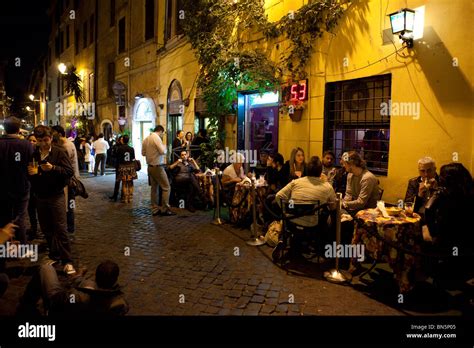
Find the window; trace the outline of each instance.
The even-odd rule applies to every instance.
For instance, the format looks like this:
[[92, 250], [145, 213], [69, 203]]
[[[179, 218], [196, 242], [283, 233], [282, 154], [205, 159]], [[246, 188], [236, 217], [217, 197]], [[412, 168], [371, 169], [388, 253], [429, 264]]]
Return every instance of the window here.
[[70, 46], [70, 28], [69, 24], [66, 28], [66, 48], [69, 48]]
[[62, 31], [60, 31], [59, 35], [59, 39], [60, 43], [59, 44], [59, 50], [60, 54], [62, 54], [64, 50], [64, 32]]
[[50, 101], [52, 97], [52, 93], [51, 95], [52, 91], [51, 93], [52, 87], [51, 82], [49, 82], [48, 85], [48, 92], [47, 90], [48, 96], [48, 101]]
[[92, 44], [94, 40], [94, 14], [92, 14], [90, 18], [90, 42], [88, 43]]
[[172, 38], [183, 33], [182, 27], [181, 26], [179, 17], [182, 6], [181, 4], [182, 0], [166, 0], [166, 7], [165, 30], [165, 42]]
[[55, 58], [58, 59], [60, 54], [60, 43], [59, 36], [56, 36], [55, 39]]
[[118, 29], [118, 52], [121, 53], [125, 51], [125, 17], [124, 17], [119, 20]]
[[357, 150], [367, 162], [368, 169], [378, 175], [387, 175], [389, 150], [390, 130], [390, 115], [381, 115], [381, 103], [390, 101], [391, 95], [391, 74], [337, 82], [326, 84], [325, 105], [325, 121], [324, 150], [334, 150], [338, 162], [341, 154], [346, 151]]
[[90, 73], [89, 76], [89, 81], [88, 85], [89, 89], [89, 102], [92, 102], [94, 97], [94, 73]]
[[110, 27], [116, 26], [115, 25], [115, 12], [116, 4], [115, 0], [110, 0]]
[[85, 48], [87, 47], [88, 37], [87, 32], [88, 28], [88, 24], [87, 21], [83, 23], [83, 48]]
[[155, 1], [153, 0], [146, 0], [145, 3], [145, 41], [150, 39], [154, 37], [154, 28], [155, 24], [154, 20], [155, 16]]
[[79, 54], [80, 48], [80, 32], [81, 31], [77, 30], [75, 32], [75, 53], [76, 55]]
[[60, 86], [61, 79], [58, 72], [57, 81], [57, 98], [61, 97], [60, 96], [60, 89], [61, 91]]
[[115, 64], [114, 62], [110, 62], [109, 64], [108, 62], [108, 96], [113, 96], [114, 94], [112, 87], [115, 81]]

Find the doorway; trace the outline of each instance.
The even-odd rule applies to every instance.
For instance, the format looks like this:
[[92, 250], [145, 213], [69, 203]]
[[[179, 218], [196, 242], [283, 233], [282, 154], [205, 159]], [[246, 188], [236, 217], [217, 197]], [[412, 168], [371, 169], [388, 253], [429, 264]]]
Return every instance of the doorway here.
[[132, 144], [128, 144], [133, 147], [135, 151], [135, 158], [141, 161], [143, 167], [146, 163], [145, 158], [142, 158], [141, 152], [143, 140], [150, 134], [155, 126], [156, 114], [155, 106], [153, 100], [150, 98], [139, 98], [134, 107], [132, 132], [131, 143]]
[[238, 150], [243, 150], [256, 151], [258, 157], [262, 151], [266, 151], [270, 153], [278, 152], [278, 130], [279, 112], [278, 101], [279, 97], [278, 93], [271, 92], [267, 92], [262, 94], [257, 93], [247, 94], [243, 93], [239, 94], [238, 113], [238, 119], [237, 144]]

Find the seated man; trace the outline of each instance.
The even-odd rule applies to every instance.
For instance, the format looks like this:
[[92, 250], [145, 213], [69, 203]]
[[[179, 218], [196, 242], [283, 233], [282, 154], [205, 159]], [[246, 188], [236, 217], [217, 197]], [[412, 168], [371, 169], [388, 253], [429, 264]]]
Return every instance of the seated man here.
[[342, 202], [343, 208], [347, 210], [352, 216], [360, 210], [371, 208], [375, 208], [380, 197], [379, 186], [379, 181], [367, 168], [365, 162], [356, 151], [351, 151], [345, 159], [343, 163], [345, 169], [348, 174], [347, 181], [346, 193]]
[[193, 197], [199, 196], [202, 202], [206, 200], [205, 199], [196, 177], [194, 173], [199, 172], [200, 168], [196, 162], [193, 158], [188, 157], [188, 152], [185, 150], [181, 150], [179, 159], [169, 166], [170, 170], [173, 176], [173, 181], [174, 185], [183, 187], [186, 189], [187, 195], [186, 201], [187, 209], [192, 212], [195, 212], [193, 201]]
[[266, 179], [268, 183], [269, 187], [269, 192], [273, 193], [277, 192], [286, 185], [283, 184], [286, 182], [285, 174], [283, 170], [284, 160], [283, 156], [279, 153], [269, 155], [267, 162], [267, 170]]
[[337, 172], [337, 168], [334, 166], [335, 160], [335, 156], [333, 152], [328, 150], [324, 151], [322, 160], [323, 168], [323, 173], [326, 177], [329, 183], [332, 185]]
[[436, 172], [436, 165], [434, 160], [429, 157], [423, 157], [418, 162], [418, 166], [419, 176], [409, 180], [405, 198], [405, 202], [415, 202], [414, 211], [423, 216], [424, 214], [425, 205], [429, 199], [437, 189], [439, 178]]
[[68, 289], [60, 283], [55, 268], [50, 264], [45, 264], [40, 267], [38, 272], [34, 274], [21, 299], [17, 314], [27, 314], [35, 313], [38, 300], [42, 296], [44, 305], [49, 315], [63, 315], [68, 317], [86, 315], [89, 317], [111, 317], [124, 315], [128, 312], [129, 307], [117, 282], [119, 275], [119, 267], [114, 261], [104, 261], [98, 265], [95, 275], [95, 281], [89, 280], [85, 280], [81, 276], [74, 279], [75, 287]]
[[346, 152], [341, 155], [340, 162], [341, 167], [336, 170], [336, 173], [333, 179], [332, 185], [336, 193], [341, 193], [343, 198], [345, 195], [347, 183], [347, 177], [348, 173], [346, 171], [344, 167], [344, 158], [348, 158], [348, 153]]
[[[307, 176], [293, 180], [276, 194], [276, 200], [279, 205], [282, 199], [288, 202], [291, 200], [295, 205], [300, 204], [323, 204], [328, 203], [331, 210], [336, 209], [336, 196], [332, 187], [328, 182], [321, 179], [322, 168], [322, 164], [318, 156], [313, 156], [307, 166]], [[311, 227], [318, 224], [318, 215], [312, 216], [305, 216], [291, 220], [299, 225]]]

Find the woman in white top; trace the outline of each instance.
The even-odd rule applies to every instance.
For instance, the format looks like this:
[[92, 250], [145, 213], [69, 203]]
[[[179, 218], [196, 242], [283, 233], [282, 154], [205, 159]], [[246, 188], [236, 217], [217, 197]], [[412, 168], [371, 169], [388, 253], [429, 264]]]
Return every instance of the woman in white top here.
[[80, 149], [84, 151], [85, 151], [84, 161], [87, 166], [87, 169], [89, 173], [93, 173], [94, 163], [94, 157], [92, 154], [92, 147], [89, 139], [85, 139], [81, 142]]

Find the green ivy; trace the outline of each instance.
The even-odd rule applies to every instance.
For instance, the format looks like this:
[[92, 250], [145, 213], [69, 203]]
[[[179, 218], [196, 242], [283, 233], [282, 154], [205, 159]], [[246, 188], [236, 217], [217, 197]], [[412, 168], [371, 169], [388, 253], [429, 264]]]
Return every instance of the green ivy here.
[[[254, 90], [262, 93], [269, 90], [278, 90], [283, 76], [289, 75], [294, 79], [306, 78], [305, 68], [310, 57], [315, 40], [325, 32], [332, 30], [344, 12], [345, 5], [350, 3], [350, 0], [323, 0], [313, 1], [291, 14], [286, 15], [276, 23], [269, 22], [264, 9], [264, 0], [194, 0], [182, 2], [186, 19], [180, 23], [194, 50], [200, 67], [200, 73], [198, 79], [198, 87], [202, 89], [203, 97], [206, 102], [210, 124], [209, 130], [210, 144], [203, 145], [203, 158], [206, 166], [211, 167], [216, 158], [214, 150], [223, 144], [225, 135], [221, 120], [225, 115], [236, 112], [237, 90]], [[268, 42], [278, 37], [284, 36], [290, 40], [292, 44], [280, 57], [279, 62], [273, 62], [262, 50], [246, 48], [241, 39], [242, 34], [247, 32], [262, 33], [264, 38]]]

